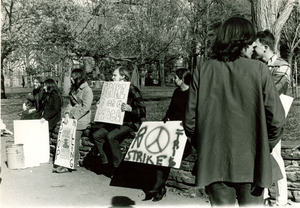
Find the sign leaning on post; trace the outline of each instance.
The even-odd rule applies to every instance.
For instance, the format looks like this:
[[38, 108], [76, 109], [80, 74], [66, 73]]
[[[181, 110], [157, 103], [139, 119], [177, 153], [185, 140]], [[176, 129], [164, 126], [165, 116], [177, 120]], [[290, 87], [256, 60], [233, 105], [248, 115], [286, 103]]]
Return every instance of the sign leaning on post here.
[[77, 124], [77, 120], [75, 119], [69, 119], [68, 123], [66, 125], [62, 120], [59, 130], [58, 134], [56, 151], [54, 164], [72, 169], [75, 169], [76, 164], [75, 163], [75, 137]]
[[179, 168], [180, 166], [184, 150], [187, 139], [182, 125], [182, 121], [170, 121], [165, 123], [156, 121], [154, 122], [143, 122], [137, 133], [135, 138], [132, 142], [125, 156], [124, 160], [134, 162], [167, 167]]
[[100, 102], [97, 108], [94, 121], [99, 122], [109, 123], [113, 124], [122, 125], [125, 113], [121, 111], [121, 107], [122, 103], [127, 103], [127, 100], [130, 86], [130, 82], [104, 82], [101, 95], [100, 98]]

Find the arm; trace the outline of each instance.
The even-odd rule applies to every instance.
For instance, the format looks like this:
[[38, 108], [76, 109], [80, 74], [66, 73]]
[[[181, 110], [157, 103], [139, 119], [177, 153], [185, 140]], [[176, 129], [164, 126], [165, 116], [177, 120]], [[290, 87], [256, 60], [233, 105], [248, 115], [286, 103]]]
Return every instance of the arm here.
[[146, 110], [141, 93], [138, 88], [136, 88], [131, 85], [130, 86], [130, 94], [132, 101], [130, 105], [126, 104], [122, 104], [122, 110], [127, 111], [127, 113], [130, 113], [133, 117], [138, 118], [145, 118], [146, 116]]
[[282, 137], [283, 130], [283, 126], [285, 122], [285, 113], [277, 91], [273, 81], [272, 77], [267, 69], [263, 70], [262, 69], [263, 87], [264, 99], [265, 109], [266, 115], [267, 127], [269, 142], [270, 149], [273, 149], [274, 147]]
[[200, 68], [196, 68], [194, 72], [192, 80], [190, 86], [189, 90], [189, 94], [186, 108], [185, 112], [185, 116], [183, 122], [183, 124], [187, 137], [192, 137], [195, 131], [196, 121], [197, 105], [199, 85], [200, 73]]
[[54, 117], [58, 114], [60, 114], [61, 110], [61, 106], [62, 104], [61, 99], [57, 93], [53, 93], [55, 94], [52, 94], [48, 102], [46, 102], [44, 112], [42, 117], [46, 120], [49, 120]]
[[93, 99], [93, 94], [92, 90], [88, 87], [89, 88], [85, 88], [83, 94], [82, 98], [81, 103], [79, 103], [72, 107], [68, 106], [65, 112], [67, 113], [69, 112], [70, 117], [75, 119], [79, 119], [85, 115], [90, 111]]
[[175, 90], [171, 99], [171, 101], [167, 111], [163, 119], [161, 119], [165, 122], [171, 119], [169, 118], [172, 117], [172, 113], [173, 115], [175, 110], [174, 107], [175, 98], [174, 100], [175, 95], [175, 91], [177, 90]]

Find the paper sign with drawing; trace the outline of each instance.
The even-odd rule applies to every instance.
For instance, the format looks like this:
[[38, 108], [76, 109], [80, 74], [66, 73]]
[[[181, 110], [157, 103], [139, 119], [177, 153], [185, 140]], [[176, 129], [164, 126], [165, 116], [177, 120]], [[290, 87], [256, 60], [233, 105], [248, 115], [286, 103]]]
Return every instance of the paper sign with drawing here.
[[62, 122], [61, 123], [60, 128], [58, 133], [57, 144], [57, 145], [54, 164], [72, 169], [75, 169], [75, 135], [76, 131], [77, 121], [76, 119], [69, 119], [68, 123], [66, 124]]
[[122, 103], [127, 103], [127, 100], [130, 86], [130, 82], [104, 82], [101, 95], [100, 98], [100, 102], [99, 104], [96, 112], [94, 121], [99, 122], [110, 123], [120, 125], [122, 126], [125, 113], [121, 111], [121, 107]]
[[143, 122], [140, 128], [130, 146], [127, 152], [124, 160], [129, 161], [167, 167], [179, 168], [180, 166], [184, 150], [187, 138], [184, 132], [183, 126], [181, 121], [170, 121], [165, 123], [161, 122]]

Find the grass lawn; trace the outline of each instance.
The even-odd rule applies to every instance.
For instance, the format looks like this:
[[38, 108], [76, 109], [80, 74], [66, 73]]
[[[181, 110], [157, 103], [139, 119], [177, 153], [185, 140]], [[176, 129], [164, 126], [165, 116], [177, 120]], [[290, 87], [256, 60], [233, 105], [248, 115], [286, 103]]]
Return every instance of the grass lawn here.
[[[142, 91], [145, 102], [147, 114], [146, 121], [157, 121], [161, 120], [164, 116], [170, 102], [175, 87], [144, 87]], [[1, 118], [6, 125], [9, 130], [13, 132], [13, 120], [18, 120], [22, 111], [22, 106], [26, 94], [33, 90], [30, 88], [13, 88], [7, 91], [7, 95], [8, 99], [1, 99]], [[288, 115], [287, 120], [285, 127], [283, 140], [300, 140], [300, 98], [295, 99]], [[92, 112], [94, 113], [96, 108], [95, 104], [100, 95], [97, 90], [94, 94], [95, 100], [92, 107]]]

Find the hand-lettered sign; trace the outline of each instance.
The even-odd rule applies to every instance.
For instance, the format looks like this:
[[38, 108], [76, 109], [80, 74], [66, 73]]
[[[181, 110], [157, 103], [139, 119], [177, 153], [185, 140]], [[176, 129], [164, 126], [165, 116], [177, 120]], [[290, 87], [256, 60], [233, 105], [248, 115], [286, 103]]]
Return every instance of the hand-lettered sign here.
[[171, 167], [175, 168], [179, 168], [180, 166], [184, 150], [187, 138], [182, 125], [182, 121], [170, 121], [165, 123], [163, 122], [143, 122], [140, 128], [130, 146], [128, 150], [124, 159], [125, 161], [129, 161], [148, 164], [153, 165]]
[[99, 104], [96, 112], [94, 121], [122, 125], [125, 113], [121, 111], [121, 107], [122, 103], [127, 103], [127, 100], [130, 86], [130, 82], [104, 82], [101, 95], [100, 98]]
[[14, 120], [14, 140], [15, 144], [23, 144], [24, 158], [25, 167], [33, 167], [40, 166], [40, 163], [48, 163], [50, 158], [49, 151], [50, 151], [49, 138], [49, 133], [48, 120], [43, 123], [39, 120]]
[[79, 154], [75, 152], [75, 136], [76, 132], [77, 120], [75, 119], [69, 119], [68, 123], [66, 125], [63, 121], [61, 123], [58, 134], [56, 151], [54, 164], [58, 165], [72, 169], [75, 169], [75, 154]]

